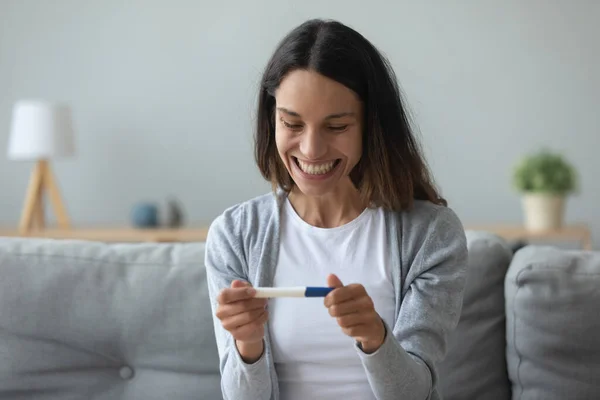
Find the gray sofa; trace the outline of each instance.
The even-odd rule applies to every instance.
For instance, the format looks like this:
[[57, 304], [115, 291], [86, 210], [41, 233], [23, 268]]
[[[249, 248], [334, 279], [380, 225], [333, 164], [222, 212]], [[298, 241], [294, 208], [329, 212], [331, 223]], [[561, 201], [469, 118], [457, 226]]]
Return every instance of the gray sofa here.
[[14, 239], [0, 239], [0, 399], [107, 400], [134, 399], [140, 400], [221, 399], [217, 351], [214, 336], [203, 262], [203, 244], [124, 244], [112, 245], [88, 242]]
[[[0, 238], [0, 399], [111, 399], [221, 399], [218, 360], [203, 266], [204, 244], [107, 244], [90, 242]], [[600, 254], [558, 250], [548, 247], [526, 247], [513, 257], [505, 241], [483, 232], [468, 232], [470, 256], [468, 281], [462, 318], [449, 343], [447, 360], [440, 366], [440, 387], [445, 399], [600, 399]]]
[[440, 366], [440, 386], [445, 400], [483, 399], [496, 400], [585, 400], [600, 399], [600, 252], [566, 250], [545, 246], [528, 246], [519, 250], [513, 255], [506, 243], [495, 236], [480, 232], [467, 232], [469, 251], [469, 269], [461, 319], [449, 342], [447, 358]]

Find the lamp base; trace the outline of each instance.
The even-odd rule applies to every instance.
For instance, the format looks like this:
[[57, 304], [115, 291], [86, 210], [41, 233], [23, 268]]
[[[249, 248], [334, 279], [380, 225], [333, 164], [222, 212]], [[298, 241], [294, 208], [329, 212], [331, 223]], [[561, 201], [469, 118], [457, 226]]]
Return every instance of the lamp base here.
[[23, 211], [19, 225], [19, 229], [20, 233], [26, 233], [34, 229], [43, 229], [45, 226], [44, 195], [46, 191], [56, 215], [58, 227], [65, 229], [70, 228], [70, 222], [60, 194], [58, 186], [51, 171], [48, 160], [38, 160], [31, 176], [24, 205]]

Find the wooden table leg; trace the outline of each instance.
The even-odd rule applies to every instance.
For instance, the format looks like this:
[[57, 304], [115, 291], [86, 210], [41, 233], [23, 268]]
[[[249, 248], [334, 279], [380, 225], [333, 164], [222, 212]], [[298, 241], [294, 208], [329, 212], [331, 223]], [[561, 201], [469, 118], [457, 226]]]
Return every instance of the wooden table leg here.
[[36, 229], [45, 229], [45, 217], [44, 200], [44, 196], [41, 190], [38, 194], [36, 205], [34, 211], [34, 225]]
[[28, 187], [24, 208], [19, 225], [19, 229], [21, 233], [25, 233], [29, 231], [31, 227], [36, 221], [36, 213], [38, 206], [39, 199], [41, 195], [43, 180], [43, 170], [42, 163], [38, 161], [32, 173]]

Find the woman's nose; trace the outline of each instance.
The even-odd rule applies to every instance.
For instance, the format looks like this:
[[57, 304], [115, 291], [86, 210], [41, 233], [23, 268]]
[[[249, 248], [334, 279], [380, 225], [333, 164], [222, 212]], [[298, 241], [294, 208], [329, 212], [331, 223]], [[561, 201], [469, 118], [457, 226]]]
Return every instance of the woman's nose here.
[[300, 152], [309, 160], [317, 160], [326, 155], [327, 149], [327, 144], [323, 134], [316, 129], [307, 129], [301, 139], [300, 146]]

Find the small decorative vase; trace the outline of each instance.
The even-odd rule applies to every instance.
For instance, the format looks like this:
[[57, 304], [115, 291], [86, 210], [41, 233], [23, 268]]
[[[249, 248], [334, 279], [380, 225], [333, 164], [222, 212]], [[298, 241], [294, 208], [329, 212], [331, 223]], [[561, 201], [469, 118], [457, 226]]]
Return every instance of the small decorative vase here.
[[183, 226], [184, 222], [184, 215], [183, 208], [178, 200], [174, 198], [168, 200], [167, 225], [168, 227], [173, 228], [179, 228]]
[[159, 223], [158, 216], [158, 206], [152, 203], [138, 203], [133, 207], [131, 216], [133, 225], [138, 228], [153, 228], [158, 227]]
[[537, 193], [526, 193], [522, 199], [522, 204], [525, 217], [525, 228], [531, 231], [544, 231], [560, 229], [563, 226], [564, 214], [565, 197], [561, 195], [543, 194]]

